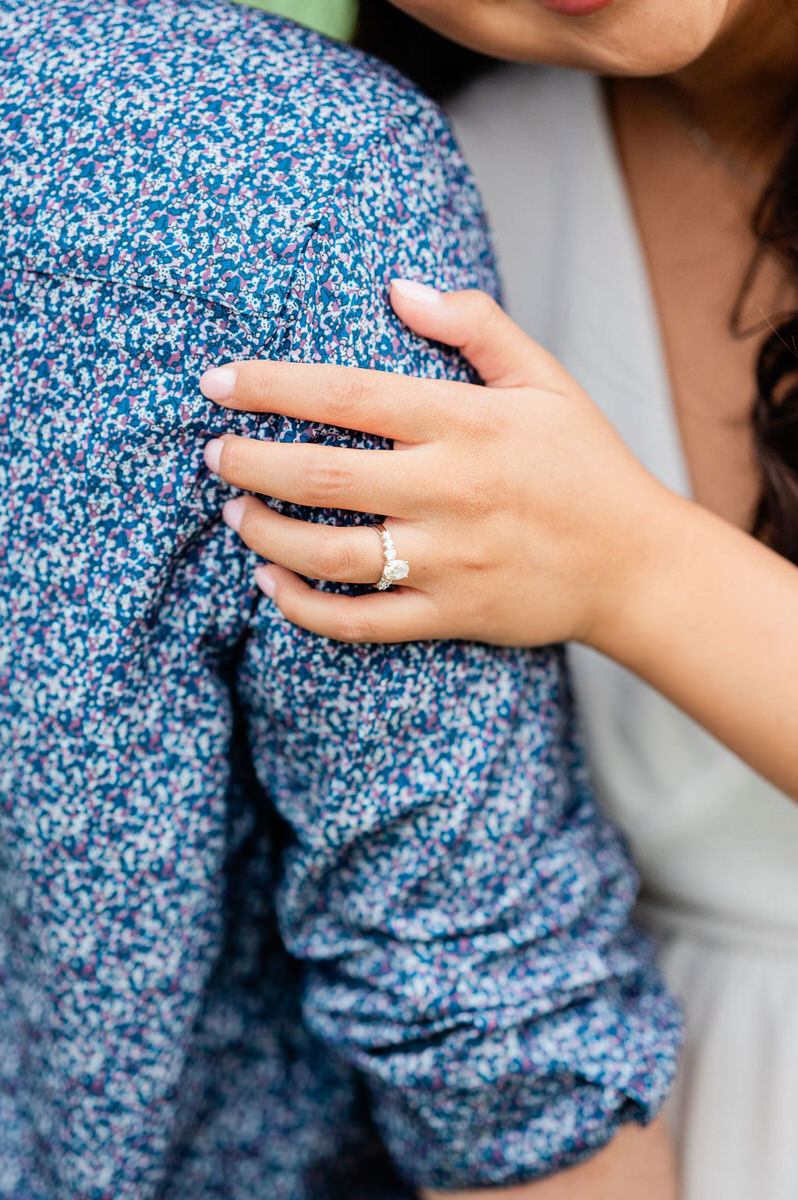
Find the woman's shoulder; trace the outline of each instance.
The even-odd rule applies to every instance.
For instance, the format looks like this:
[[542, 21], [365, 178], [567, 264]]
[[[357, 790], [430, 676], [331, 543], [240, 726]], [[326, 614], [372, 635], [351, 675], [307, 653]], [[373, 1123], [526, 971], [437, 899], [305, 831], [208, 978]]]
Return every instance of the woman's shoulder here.
[[556, 306], [563, 264], [571, 239], [574, 208], [587, 202], [587, 195], [601, 172], [606, 170], [601, 92], [595, 77], [562, 69], [531, 66], [504, 66], [478, 79], [454, 97], [448, 108], [458, 143], [477, 180], [493, 231], [509, 311], [529, 334], [551, 346], [562, 315]]
[[445, 107], [455, 127], [500, 138], [505, 142], [511, 137], [537, 135], [550, 131], [564, 135], [569, 120], [578, 110], [594, 106], [600, 94], [596, 78], [584, 72], [554, 67], [525, 64], [501, 65], [481, 75], [456, 93]]
[[512, 223], [517, 230], [526, 229], [528, 236], [534, 236], [534, 227], [542, 231], [557, 216], [563, 200], [563, 180], [575, 172], [582, 176], [586, 158], [594, 157], [595, 146], [586, 146], [599, 140], [603, 123], [601, 91], [597, 80], [588, 74], [556, 68], [521, 65], [502, 67], [482, 77], [457, 94], [447, 107], [457, 140], [481, 188], [490, 215], [501, 214], [509, 204], [514, 208]]

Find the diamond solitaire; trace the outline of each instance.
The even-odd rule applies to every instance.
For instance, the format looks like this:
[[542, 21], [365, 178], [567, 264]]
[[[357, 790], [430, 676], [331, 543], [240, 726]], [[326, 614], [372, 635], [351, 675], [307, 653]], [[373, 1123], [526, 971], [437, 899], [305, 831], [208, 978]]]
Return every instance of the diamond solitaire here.
[[376, 585], [377, 590], [384, 591], [394, 584], [404, 580], [409, 574], [410, 566], [408, 561], [398, 558], [391, 534], [381, 523], [374, 527], [380, 538], [384, 562], [383, 570], [380, 578]]

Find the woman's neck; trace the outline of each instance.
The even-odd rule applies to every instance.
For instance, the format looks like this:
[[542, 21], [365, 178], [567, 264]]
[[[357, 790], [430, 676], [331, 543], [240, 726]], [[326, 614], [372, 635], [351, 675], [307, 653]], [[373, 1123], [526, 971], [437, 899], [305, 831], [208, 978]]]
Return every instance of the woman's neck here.
[[769, 167], [778, 156], [789, 128], [798, 88], [798, 5], [784, 0], [745, 0], [731, 19], [727, 28], [700, 59], [670, 77], [671, 84], [694, 121], [705, 129], [721, 145], [753, 164]]

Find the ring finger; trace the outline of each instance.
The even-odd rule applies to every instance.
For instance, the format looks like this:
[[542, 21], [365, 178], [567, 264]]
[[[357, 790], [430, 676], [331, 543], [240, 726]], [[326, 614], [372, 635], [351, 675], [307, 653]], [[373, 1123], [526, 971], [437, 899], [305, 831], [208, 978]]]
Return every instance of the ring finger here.
[[[275, 512], [264, 503], [251, 496], [241, 496], [227, 502], [223, 509], [224, 520], [256, 554], [296, 573], [314, 579], [375, 586], [382, 574], [385, 563], [381, 540], [374, 526], [333, 526], [311, 523], [287, 517]], [[406, 586], [418, 587], [422, 572], [420, 565], [422, 558], [417, 536], [408, 523], [392, 521], [389, 527], [396, 544], [396, 553], [412, 565]]]

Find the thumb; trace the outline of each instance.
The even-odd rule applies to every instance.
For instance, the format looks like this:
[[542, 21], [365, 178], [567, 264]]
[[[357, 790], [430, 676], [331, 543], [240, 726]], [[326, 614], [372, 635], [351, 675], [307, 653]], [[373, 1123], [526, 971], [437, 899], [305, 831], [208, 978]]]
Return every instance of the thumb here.
[[529, 386], [560, 392], [571, 382], [567, 373], [554, 358], [533, 341], [509, 318], [492, 298], [480, 291], [441, 292], [429, 286], [408, 280], [394, 279], [391, 285], [391, 302], [395, 312], [413, 331], [427, 338], [458, 347], [489, 387], [512, 387]]

